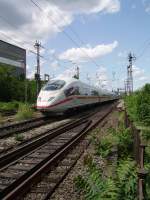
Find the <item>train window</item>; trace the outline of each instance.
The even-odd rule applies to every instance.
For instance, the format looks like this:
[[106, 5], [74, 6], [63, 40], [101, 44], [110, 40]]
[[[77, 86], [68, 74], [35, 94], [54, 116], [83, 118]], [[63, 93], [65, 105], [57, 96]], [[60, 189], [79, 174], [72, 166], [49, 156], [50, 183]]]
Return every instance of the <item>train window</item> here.
[[94, 90], [92, 90], [91, 93], [92, 96], [99, 96], [99, 95], [98, 91]]
[[66, 96], [77, 95], [79, 95], [80, 94], [79, 89], [79, 87], [72, 87], [67, 89], [64, 91], [64, 92]]
[[65, 81], [61, 80], [54, 80], [56, 81], [52, 81], [48, 83], [44, 86], [42, 90], [50, 91], [54, 90], [58, 90], [62, 88], [65, 84]]

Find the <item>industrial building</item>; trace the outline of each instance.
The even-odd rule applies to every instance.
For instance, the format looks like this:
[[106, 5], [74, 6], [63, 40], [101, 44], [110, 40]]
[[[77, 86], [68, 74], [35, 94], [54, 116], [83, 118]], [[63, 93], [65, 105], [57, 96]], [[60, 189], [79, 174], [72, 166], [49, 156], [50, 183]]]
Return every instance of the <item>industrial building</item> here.
[[4, 41], [0, 40], [0, 66], [7, 66], [14, 69], [13, 71], [15, 76], [18, 76], [22, 74], [26, 76], [26, 50], [17, 46], [11, 44]]

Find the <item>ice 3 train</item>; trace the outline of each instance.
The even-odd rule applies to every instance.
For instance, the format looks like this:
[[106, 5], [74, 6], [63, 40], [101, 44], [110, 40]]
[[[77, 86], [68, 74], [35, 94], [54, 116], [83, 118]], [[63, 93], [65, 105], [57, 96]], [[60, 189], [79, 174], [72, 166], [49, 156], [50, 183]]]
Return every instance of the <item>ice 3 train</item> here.
[[42, 112], [48, 113], [49, 112], [64, 112], [68, 110], [91, 105], [106, 101], [108, 101], [112, 100], [116, 98], [113, 93], [109, 93], [109, 92], [105, 90], [101, 90], [84, 83], [77, 79], [73, 78], [67, 78], [65, 79], [54, 79], [48, 82], [41, 90], [38, 96], [37, 101], [37, 109]]

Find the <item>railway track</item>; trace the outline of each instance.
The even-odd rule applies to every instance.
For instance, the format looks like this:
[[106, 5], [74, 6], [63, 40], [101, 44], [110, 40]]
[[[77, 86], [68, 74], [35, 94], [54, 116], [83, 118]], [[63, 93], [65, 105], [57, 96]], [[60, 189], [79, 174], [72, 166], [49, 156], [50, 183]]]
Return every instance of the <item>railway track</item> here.
[[[92, 112], [92, 113], [95, 112], [95, 107], [94, 110], [87, 111], [87, 110], [78, 114], [76, 113], [71, 113], [64, 116], [54, 116], [54, 119], [53, 119], [49, 121], [45, 124], [45, 121], [43, 126], [43, 123], [42, 125], [35, 128], [32, 127], [32, 128], [26, 131], [23, 131], [22, 135], [21, 132], [16, 132], [16, 134], [9, 134], [4, 137], [0, 138], [0, 156], [9, 152], [13, 149], [20, 148], [21, 148], [22, 145], [29, 143], [46, 134], [50, 131], [52, 132], [66, 125], [68, 125], [73, 122], [77, 119], [80, 119], [81, 117], [88, 116], [88, 114]], [[18, 136], [19, 137], [19, 133], [20, 135], [21, 140], [17, 140]], [[53, 120], [53, 122], [51, 121]]]
[[[68, 115], [46, 116], [48, 117], [44, 116], [35, 118], [28, 120], [23, 121], [21, 122], [17, 122], [12, 124], [0, 126], [0, 139], [8, 137], [14, 135], [12, 134], [20, 133], [30, 130], [34, 128], [41, 127], [39, 126], [45, 125], [49, 123], [51, 123], [61, 120], [66, 119], [69, 115], [69, 117], [73, 116], [73, 114], [77, 115], [75, 113], [71, 114], [70, 112]], [[82, 113], [80, 114], [78, 114], [77, 117], [79, 117], [83, 115]]]
[[16, 133], [19, 133], [24, 132], [33, 128], [40, 127], [38, 126], [44, 125], [48, 123], [53, 122], [59, 119], [57, 118], [51, 119], [47, 117], [39, 117], [37, 118], [36, 118], [24, 121], [11, 124], [2, 126], [0, 128], [0, 139], [6, 137], [8, 137]]
[[[58, 161], [62, 160], [63, 157], [76, 145], [80, 142], [83, 137], [101, 121], [112, 111], [112, 105], [105, 105], [101, 111], [97, 113], [92, 113], [92, 114], [77, 120], [68, 125], [68, 127], [64, 127], [57, 130], [52, 133], [48, 133], [34, 142], [33, 144], [29, 144], [24, 147], [23, 152], [19, 149], [15, 152], [11, 152], [11, 155], [7, 155], [5, 158], [3, 157], [0, 158], [0, 164], [1, 168], [0, 173], [0, 199], [21, 199], [22, 194], [23, 195], [31, 188], [32, 184], [38, 182], [44, 174], [48, 172], [57, 165]], [[62, 178], [60, 178], [55, 184], [51, 184], [51, 193], [52, 193]], [[46, 198], [50, 195], [50, 191], [46, 196]], [[73, 163], [71, 164], [75, 163], [76, 158]], [[66, 170], [65, 174], [68, 172]]]

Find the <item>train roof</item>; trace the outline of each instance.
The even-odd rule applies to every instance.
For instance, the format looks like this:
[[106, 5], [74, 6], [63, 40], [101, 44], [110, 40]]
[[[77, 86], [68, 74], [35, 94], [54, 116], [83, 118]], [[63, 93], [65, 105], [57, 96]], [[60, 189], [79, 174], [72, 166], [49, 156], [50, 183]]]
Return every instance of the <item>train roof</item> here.
[[112, 95], [112, 92], [105, 89], [99, 88], [95, 86], [92, 86], [91, 84], [91, 86], [86, 83], [85, 83], [78, 79], [70, 77], [57, 77], [52, 79], [51, 78], [50, 82], [53, 81], [58, 80], [62, 80], [66, 82], [67, 84], [72, 83], [78, 82], [86, 86], [86, 87], [90, 87], [92, 89], [97, 90], [100, 94], [111, 95]]

